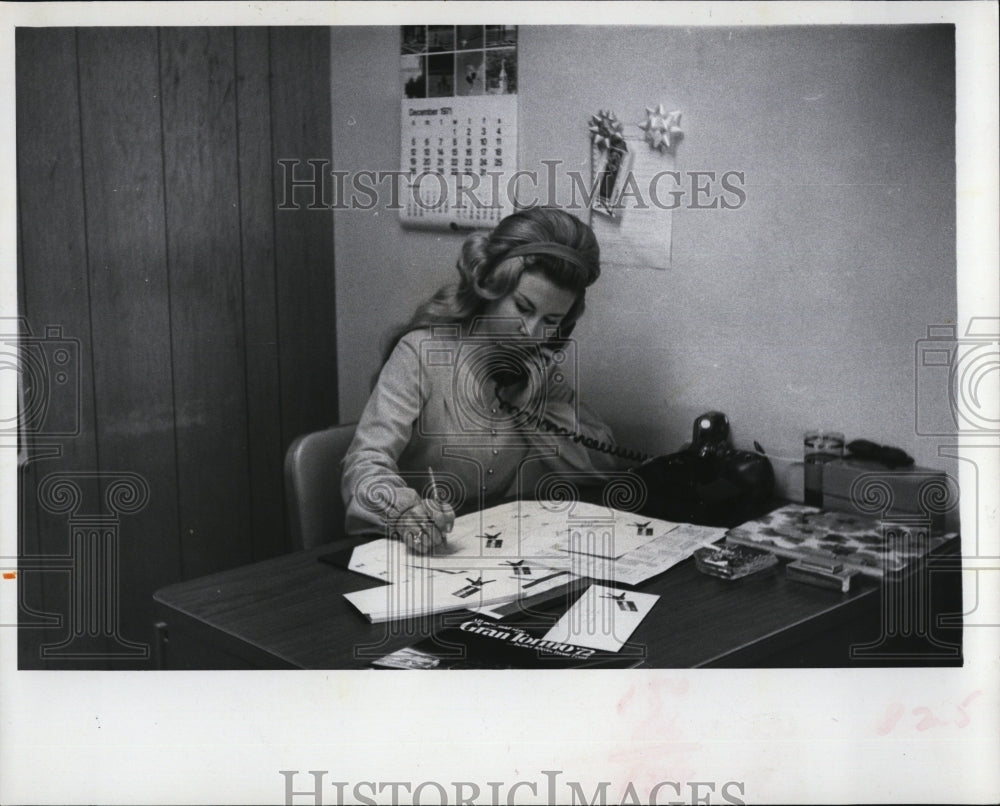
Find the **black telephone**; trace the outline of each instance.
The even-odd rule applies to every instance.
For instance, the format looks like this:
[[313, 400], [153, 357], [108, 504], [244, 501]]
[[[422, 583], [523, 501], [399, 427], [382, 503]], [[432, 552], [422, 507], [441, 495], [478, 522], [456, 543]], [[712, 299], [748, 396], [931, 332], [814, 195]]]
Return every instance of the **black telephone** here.
[[774, 475], [772, 466], [758, 443], [754, 443], [757, 452], [740, 450], [732, 447], [728, 417], [721, 412], [710, 411], [694, 419], [692, 443], [675, 453], [651, 459], [629, 470], [645, 482], [649, 501], [642, 511], [645, 516], [711, 526], [734, 526], [758, 515], [774, 491]]
[[[628, 470], [644, 482], [647, 492], [646, 502], [640, 511], [642, 515], [666, 520], [712, 526], [734, 526], [758, 515], [774, 492], [774, 475], [772, 466], [758, 443], [754, 443], [757, 453], [733, 448], [728, 418], [722, 412], [710, 411], [695, 418], [692, 442], [674, 453], [653, 458], [644, 453], [601, 442], [552, 423], [543, 417], [533, 418], [537, 427], [579, 443], [590, 449], [641, 463]], [[494, 391], [499, 407], [515, 416], [524, 416], [523, 411], [503, 399], [499, 383]]]

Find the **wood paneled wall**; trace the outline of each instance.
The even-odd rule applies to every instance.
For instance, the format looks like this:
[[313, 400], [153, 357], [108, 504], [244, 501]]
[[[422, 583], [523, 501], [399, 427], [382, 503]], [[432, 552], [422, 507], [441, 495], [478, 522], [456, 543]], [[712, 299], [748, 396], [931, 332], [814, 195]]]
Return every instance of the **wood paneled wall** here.
[[[26, 343], [44, 359], [59, 341], [69, 344], [73, 364], [62, 388], [47, 379], [48, 423], [69, 417], [76, 433], [61, 437], [45, 424], [28, 428], [19, 478], [21, 574], [20, 664], [22, 668], [143, 668], [151, 661], [129, 646], [151, 644], [152, 592], [164, 585], [288, 551], [282, 481], [283, 453], [294, 436], [338, 422], [332, 213], [327, 210], [279, 210], [284, 177], [278, 159], [331, 159], [329, 30], [324, 28], [79, 28], [16, 31], [19, 314], [32, 335]], [[136, 474], [148, 484], [149, 500], [138, 512], [122, 514], [115, 524], [116, 556], [100, 560], [118, 582], [117, 599], [102, 610], [113, 614], [114, 633], [68, 643], [61, 658], [50, 647], [66, 639], [79, 608], [69, 523], [84, 513], [115, 518], [98, 486], [113, 473]], [[73, 474], [83, 495], [74, 513], [57, 512], [39, 497], [40, 485], [54, 474]]]

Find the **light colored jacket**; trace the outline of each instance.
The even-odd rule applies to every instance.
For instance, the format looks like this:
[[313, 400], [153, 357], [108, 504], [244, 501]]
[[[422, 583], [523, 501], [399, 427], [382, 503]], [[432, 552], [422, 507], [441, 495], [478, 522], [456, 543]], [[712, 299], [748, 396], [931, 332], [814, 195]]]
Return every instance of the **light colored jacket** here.
[[484, 362], [484, 342], [424, 329], [407, 333], [392, 352], [362, 413], [356, 433], [343, 462], [341, 491], [347, 508], [346, 528], [349, 534], [373, 533], [386, 534], [387, 524], [418, 501], [431, 496], [430, 467], [444, 499], [459, 512], [481, 509], [507, 497], [554, 498], [552, 486], [560, 478], [572, 484], [600, 481], [603, 474], [620, 468], [620, 460], [539, 426], [540, 420], [601, 443], [612, 444], [611, 431], [595, 414], [575, 400], [575, 368], [568, 363], [550, 369], [529, 403], [523, 403], [523, 416], [513, 415], [497, 404], [492, 391], [476, 381], [476, 370]]

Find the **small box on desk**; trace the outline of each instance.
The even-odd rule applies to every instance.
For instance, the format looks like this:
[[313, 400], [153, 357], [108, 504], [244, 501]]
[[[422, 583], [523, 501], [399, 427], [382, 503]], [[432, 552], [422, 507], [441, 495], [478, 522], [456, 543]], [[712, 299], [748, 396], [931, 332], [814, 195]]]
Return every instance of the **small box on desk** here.
[[888, 519], [897, 517], [903, 520], [926, 519], [935, 533], [945, 531], [945, 514], [958, 504], [957, 484], [942, 470], [914, 466], [891, 469], [877, 462], [847, 457], [826, 463], [822, 467], [822, 505], [824, 509], [847, 512]]

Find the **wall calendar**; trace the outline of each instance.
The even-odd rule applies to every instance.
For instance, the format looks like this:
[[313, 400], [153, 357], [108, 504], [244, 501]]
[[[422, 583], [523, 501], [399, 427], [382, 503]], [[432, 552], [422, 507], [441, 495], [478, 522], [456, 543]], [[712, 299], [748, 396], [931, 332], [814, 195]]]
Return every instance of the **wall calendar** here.
[[400, 214], [403, 225], [433, 228], [491, 228], [514, 209], [508, 182], [517, 169], [517, 26], [496, 25], [410, 25], [401, 28], [401, 171], [407, 176]]

